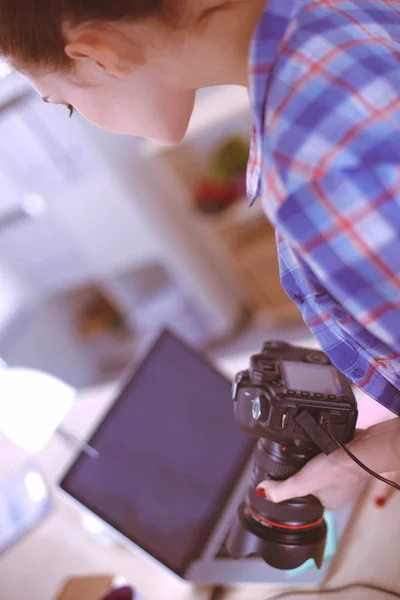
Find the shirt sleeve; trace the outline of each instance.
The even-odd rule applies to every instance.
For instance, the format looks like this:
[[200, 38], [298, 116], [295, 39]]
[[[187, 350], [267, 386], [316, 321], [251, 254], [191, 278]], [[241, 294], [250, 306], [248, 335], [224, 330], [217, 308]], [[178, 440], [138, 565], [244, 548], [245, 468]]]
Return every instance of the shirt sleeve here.
[[326, 290], [337, 300], [356, 321], [395, 352], [400, 352], [400, 166], [395, 162], [382, 161], [377, 164], [358, 165], [342, 170], [330, 172], [301, 185], [293, 192], [289, 194], [277, 212], [276, 224], [291, 246], [312, 270]]

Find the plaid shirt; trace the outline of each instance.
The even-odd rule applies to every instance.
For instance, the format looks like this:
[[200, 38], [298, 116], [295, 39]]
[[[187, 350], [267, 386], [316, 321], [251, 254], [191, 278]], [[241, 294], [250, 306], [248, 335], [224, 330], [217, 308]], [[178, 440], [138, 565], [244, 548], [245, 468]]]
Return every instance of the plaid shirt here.
[[258, 195], [277, 233], [278, 256], [283, 287], [300, 309], [306, 323], [335, 365], [368, 394], [395, 413], [400, 414], [400, 0], [269, 0], [256, 30], [250, 52], [250, 80], [254, 125], [248, 170], [248, 194], [252, 204]]

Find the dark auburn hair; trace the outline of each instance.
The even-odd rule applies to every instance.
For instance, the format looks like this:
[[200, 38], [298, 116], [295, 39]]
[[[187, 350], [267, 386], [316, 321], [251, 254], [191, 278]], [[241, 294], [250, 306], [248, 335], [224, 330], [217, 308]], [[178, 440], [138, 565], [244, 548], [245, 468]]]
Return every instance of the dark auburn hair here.
[[136, 20], [156, 15], [163, 12], [164, 6], [164, 0], [0, 0], [0, 55], [8, 62], [19, 70], [29, 70], [38, 67], [43, 67], [49, 69], [63, 69], [68, 68], [70, 61], [64, 51], [65, 42], [63, 32], [64, 25], [76, 26], [88, 22], [112, 22], [131, 19]]

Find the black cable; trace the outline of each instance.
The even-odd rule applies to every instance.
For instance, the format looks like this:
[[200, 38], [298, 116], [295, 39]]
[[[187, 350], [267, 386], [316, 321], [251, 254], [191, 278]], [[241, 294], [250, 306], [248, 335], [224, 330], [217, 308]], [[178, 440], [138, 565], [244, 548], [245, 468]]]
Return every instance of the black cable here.
[[343, 592], [353, 588], [361, 588], [368, 589], [386, 594], [395, 598], [400, 598], [400, 592], [388, 589], [378, 585], [360, 582], [356, 582], [341, 586], [314, 590], [299, 590], [284, 592], [274, 596], [264, 599], [267, 600], [279, 600], [295, 596], [299, 596], [308, 594], [313, 595], [326, 595]]
[[329, 421], [326, 421], [328, 432], [333, 441], [353, 460], [356, 464], [369, 474], [379, 480], [387, 484], [400, 491], [400, 485], [378, 474], [372, 470], [363, 463], [343, 444], [335, 437], [331, 430], [330, 423]]

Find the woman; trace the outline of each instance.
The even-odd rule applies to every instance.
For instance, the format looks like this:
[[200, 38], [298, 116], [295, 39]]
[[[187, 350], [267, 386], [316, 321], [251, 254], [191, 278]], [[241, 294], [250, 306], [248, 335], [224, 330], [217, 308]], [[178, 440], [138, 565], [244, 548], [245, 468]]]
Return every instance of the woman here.
[[[6, 61], [24, 74], [46, 102], [66, 105], [72, 114], [76, 110], [99, 126], [112, 131], [148, 137], [166, 144], [178, 143], [185, 134], [194, 105], [196, 89], [231, 83], [249, 87], [254, 125], [248, 173], [249, 201], [261, 201], [267, 215], [276, 228], [282, 285], [303, 314], [303, 318], [337, 367], [373, 398], [397, 415], [400, 411], [400, 242], [399, 132], [400, 126], [400, 76], [399, 57], [400, 3], [369, 0], [270, 0], [266, 3], [254, 0], [31, 0], [0, 0], [0, 52]], [[365, 475], [340, 449], [328, 457], [318, 456], [296, 475], [285, 482], [263, 482], [258, 493], [276, 501], [313, 492], [327, 508], [341, 506], [354, 492]], [[399, 420], [395, 418], [365, 430], [348, 446], [369, 467], [380, 473], [400, 470]]]

